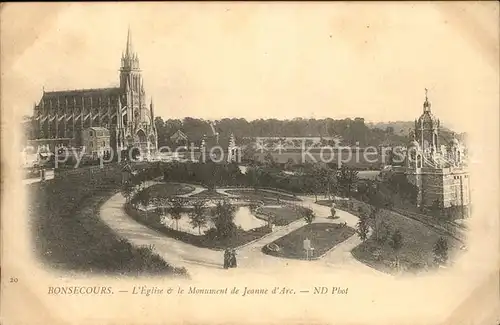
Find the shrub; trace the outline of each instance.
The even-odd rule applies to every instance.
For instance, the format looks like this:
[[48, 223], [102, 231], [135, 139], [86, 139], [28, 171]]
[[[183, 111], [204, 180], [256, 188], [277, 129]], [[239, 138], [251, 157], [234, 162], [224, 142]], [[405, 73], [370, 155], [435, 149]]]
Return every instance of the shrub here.
[[218, 236], [222, 238], [226, 238], [230, 237], [235, 234], [236, 226], [234, 220], [236, 209], [229, 201], [223, 200], [225, 201], [219, 201], [213, 209], [212, 212], [212, 217], [216, 231]]
[[369, 229], [368, 222], [366, 215], [362, 214], [359, 217], [358, 223], [357, 223], [356, 227], [356, 231], [361, 240], [364, 241], [367, 239]]
[[440, 237], [435, 244], [433, 249], [434, 259], [435, 263], [439, 265], [445, 264], [447, 262], [448, 258], [448, 243], [446, 239], [442, 237]]

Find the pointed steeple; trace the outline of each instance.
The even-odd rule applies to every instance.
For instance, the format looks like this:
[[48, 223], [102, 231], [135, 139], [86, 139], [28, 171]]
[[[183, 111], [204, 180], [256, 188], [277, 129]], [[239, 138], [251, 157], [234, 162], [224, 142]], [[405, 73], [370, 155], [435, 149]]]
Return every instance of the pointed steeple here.
[[122, 53], [122, 60], [121, 68], [127, 70], [133, 69], [131, 70], [139, 69], [139, 62], [137, 53], [134, 52], [134, 49], [132, 43], [132, 39], [130, 26], [129, 25], [127, 36], [126, 46], [124, 51]]
[[132, 44], [131, 34], [130, 25], [128, 28], [127, 40], [125, 56], [127, 58], [132, 58], [133, 54], [134, 54]]
[[122, 106], [121, 99], [122, 98], [118, 97], [118, 101], [117, 112], [117, 124], [118, 128], [122, 128]]
[[153, 99], [151, 96], [150, 109], [150, 113], [152, 125], [154, 126], [154, 118], [155, 120], [154, 111]]

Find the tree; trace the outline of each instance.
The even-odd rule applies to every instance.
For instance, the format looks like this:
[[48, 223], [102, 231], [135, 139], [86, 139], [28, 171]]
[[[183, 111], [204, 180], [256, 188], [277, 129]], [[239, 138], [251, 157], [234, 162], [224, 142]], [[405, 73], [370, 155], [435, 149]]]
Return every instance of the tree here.
[[392, 235], [391, 238], [390, 245], [394, 252], [396, 259], [396, 265], [399, 269], [399, 256], [398, 254], [403, 245], [403, 237], [399, 229], [396, 229]]
[[284, 169], [288, 171], [292, 170], [293, 168], [293, 164], [294, 166], [295, 162], [292, 158], [288, 158], [287, 162], [285, 164]]
[[436, 242], [433, 249], [434, 259], [435, 263], [439, 265], [442, 265], [446, 263], [448, 259], [448, 243], [446, 239], [444, 237], [440, 237]]
[[317, 194], [321, 192], [325, 193], [325, 195], [329, 197], [331, 193], [332, 188], [332, 184], [335, 184], [335, 176], [332, 170], [324, 165], [319, 163], [313, 163], [310, 169], [310, 173], [312, 184], [312, 189], [314, 192], [316, 202], [317, 200]]
[[336, 171], [327, 167], [326, 170], [326, 189], [328, 198], [330, 199], [332, 198], [332, 194], [337, 187], [337, 184]]
[[316, 203], [318, 200], [318, 192], [320, 192], [322, 188], [323, 178], [324, 174], [322, 168], [319, 164], [320, 163], [317, 163], [312, 166], [311, 181], [312, 181], [311, 188], [314, 194]]
[[358, 172], [350, 168], [345, 165], [343, 165], [337, 172], [337, 182], [343, 193], [345, 197], [350, 197], [352, 186], [357, 182], [358, 178]]
[[386, 242], [391, 232], [389, 225], [384, 221], [383, 220], [379, 223], [378, 228], [378, 239], [377, 237], [378, 242], [383, 244], [384, 243]]
[[356, 226], [356, 231], [361, 240], [364, 241], [367, 239], [369, 230], [368, 221], [366, 216], [364, 213], [360, 215], [359, 218], [358, 222]]
[[270, 151], [268, 151], [265, 156], [264, 159], [265, 163], [267, 166], [272, 168], [276, 166], [276, 162], [274, 158], [274, 157]]
[[136, 190], [139, 190], [139, 188], [141, 184], [141, 180], [139, 178], [137, 174], [135, 174], [132, 172], [130, 180], [130, 182], [133, 186], [135, 191]]
[[144, 191], [140, 193], [139, 203], [144, 206], [145, 213], [146, 215], [146, 220], [148, 217], [148, 208], [151, 202], [151, 197], [149, 192], [148, 191]]
[[156, 212], [159, 218], [159, 223], [165, 225], [166, 227], [167, 223], [166, 217], [167, 215], [167, 207], [169, 203], [169, 198], [165, 197], [158, 197], [154, 199], [154, 204], [156, 207]]
[[316, 216], [314, 214], [312, 209], [308, 208], [298, 207], [299, 211], [299, 212], [307, 224], [311, 224], [313, 220], [314, 220]]
[[374, 227], [374, 231], [376, 240], [379, 241], [380, 239], [380, 222], [379, 218], [380, 214], [380, 208], [379, 208], [375, 206], [374, 208], [373, 206], [370, 212], [370, 218]]
[[182, 212], [185, 205], [185, 202], [183, 198], [177, 197], [171, 197], [169, 200], [169, 204], [168, 211], [172, 219], [175, 220], [176, 224], [176, 230], [178, 230], [178, 222], [182, 217]]
[[229, 201], [225, 200], [218, 202], [212, 211], [212, 220], [213, 220], [217, 235], [222, 238], [227, 238], [231, 237], [234, 233], [236, 229], [236, 225], [234, 224], [234, 220], [236, 209]]
[[195, 228], [197, 227], [199, 231], [199, 234], [201, 234], [201, 227], [205, 226], [207, 224], [206, 211], [206, 201], [204, 200], [198, 200], [194, 202], [193, 203], [193, 209], [190, 213], [190, 224]]
[[122, 184], [121, 191], [122, 195], [126, 198], [126, 203], [130, 202], [131, 197], [134, 191], [134, 186], [131, 184], [127, 182], [127, 183]]
[[253, 162], [255, 159], [255, 155], [257, 152], [256, 146], [254, 143], [250, 143], [243, 147], [242, 151], [242, 155], [241, 160], [245, 162]]

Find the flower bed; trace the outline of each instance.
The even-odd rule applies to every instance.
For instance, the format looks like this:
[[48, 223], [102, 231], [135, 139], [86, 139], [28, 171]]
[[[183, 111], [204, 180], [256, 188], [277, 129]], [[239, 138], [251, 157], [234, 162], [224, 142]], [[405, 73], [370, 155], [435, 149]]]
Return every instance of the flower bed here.
[[263, 247], [262, 251], [267, 254], [272, 256], [296, 259], [306, 259], [306, 253], [303, 246], [303, 242], [307, 238], [311, 240], [311, 245], [314, 249], [313, 259], [316, 259], [331, 249], [338, 244], [355, 234], [355, 230], [350, 227], [332, 223], [312, 223], [298, 229], [286, 235]]
[[133, 197], [132, 202], [140, 202], [141, 198], [148, 195], [150, 199], [153, 200], [157, 198], [164, 198], [174, 196], [187, 194], [192, 192], [196, 189], [194, 187], [189, 185], [177, 183], [163, 183], [159, 184], [155, 184], [148, 187], [142, 190]]

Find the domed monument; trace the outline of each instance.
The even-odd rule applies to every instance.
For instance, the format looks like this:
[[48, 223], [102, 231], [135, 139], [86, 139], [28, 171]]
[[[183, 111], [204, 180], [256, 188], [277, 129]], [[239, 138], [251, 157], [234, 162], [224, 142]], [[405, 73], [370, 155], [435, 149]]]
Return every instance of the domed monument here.
[[395, 172], [405, 173], [409, 181], [418, 188], [417, 205], [422, 208], [433, 207], [447, 208], [451, 206], [469, 207], [470, 203], [470, 183], [466, 160], [464, 154], [464, 146], [454, 137], [447, 146], [439, 144], [440, 121], [431, 113], [431, 106], [426, 88], [422, 114], [415, 122], [415, 129], [410, 134], [410, 140], [407, 147], [404, 167], [395, 169]]

